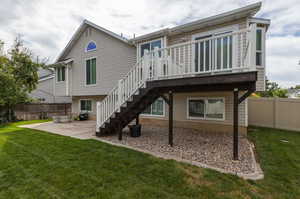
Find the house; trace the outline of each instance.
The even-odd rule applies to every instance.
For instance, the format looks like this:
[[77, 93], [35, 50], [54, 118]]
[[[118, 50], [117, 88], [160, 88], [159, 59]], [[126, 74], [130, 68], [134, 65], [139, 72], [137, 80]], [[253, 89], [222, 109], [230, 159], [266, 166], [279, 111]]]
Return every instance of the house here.
[[290, 98], [300, 98], [300, 89], [298, 88], [289, 88], [288, 91], [287, 95], [289, 99]]
[[29, 92], [29, 96], [33, 99], [34, 99], [34, 102], [41, 103], [71, 103], [71, 97], [65, 96], [55, 96], [54, 93], [55, 82], [54, 81], [54, 71], [51, 69], [46, 69], [48, 68], [44, 69], [39, 69], [38, 73], [39, 79], [38, 81], [37, 88], [30, 93]]
[[120, 139], [122, 139], [122, 129], [134, 120], [138, 123], [169, 126], [169, 144], [172, 145], [173, 127], [195, 128], [210, 131], [234, 132], [234, 148], [237, 152], [238, 132], [246, 134], [248, 125], [247, 112], [247, 97], [255, 91], [265, 91], [265, 47], [266, 33], [271, 20], [253, 17], [261, 9], [261, 3], [256, 3], [238, 9], [185, 24], [149, 33], [129, 40], [86, 20], [81, 25], [56, 61], [63, 65], [55, 68], [56, 74], [55, 95], [72, 96], [72, 111], [74, 115], [87, 110], [93, 119], [96, 119], [96, 135], [117, 130]]

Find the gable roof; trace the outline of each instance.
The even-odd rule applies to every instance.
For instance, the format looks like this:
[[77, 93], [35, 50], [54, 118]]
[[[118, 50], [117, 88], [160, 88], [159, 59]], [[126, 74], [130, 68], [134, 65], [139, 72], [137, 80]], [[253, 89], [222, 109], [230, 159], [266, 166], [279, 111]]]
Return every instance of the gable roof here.
[[122, 37], [115, 33], [106, 29], [91, 22], [85, 19], [76, 31], [71, 38], [71, 39], [61, 53], [60, 53], [55, 62], [56, 63], [64, 60], [61, 60], [71, 49], [76, 42], [80, 37], [81, 35], [85, 30], [88, 26], [92, 27], [111, 36], [112, 37], [125, 43], [130, 45], [130, 43], [126, 38]]
[[262, 3], [260, 2], [252, 4], [251, 4], [247, 6], [236, 9], [216, 15], [205, 18], [188, 23], [171, 28], [167, 28], [150, 33], [143, 35], [137, 37], [130, 40], [130, 41], [134, 42], [138, 42], [143, 40], [150, 39], [161, 36], [170, 35], [174, 35], [182, 33], [191, 31], [196, 29], [203, 28], [209, 26], [216, 25], [224, 23], [245, 17], [252, 17], [260, 10]]

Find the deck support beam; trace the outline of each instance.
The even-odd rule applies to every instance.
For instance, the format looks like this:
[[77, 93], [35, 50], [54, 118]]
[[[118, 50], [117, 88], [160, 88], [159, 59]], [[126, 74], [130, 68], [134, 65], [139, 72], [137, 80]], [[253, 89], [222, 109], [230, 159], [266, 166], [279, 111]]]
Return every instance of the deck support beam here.
[[252, 89], [247, 90], [247, 92], [242, 95], [239, 99], [238, 101], [239, 105], [241, 103], [254, 92], [255, 92], [255, 88], [250, 88]]
[[168, 108], [169, 106], [169, 144], [172, 148], [173, 146], [173, 92], [171, 91], [169, 91], [169, 97], [168, 102], [169, 100], [168, 106], [169, 104]]
[[234, 113], [233, 120], [233, 158], [234, 160], [238, 160], [238, 114], [239, 96], [239, 91], [236, 87], [233, 92], [234, 101], [233, 110], [233, 115]]

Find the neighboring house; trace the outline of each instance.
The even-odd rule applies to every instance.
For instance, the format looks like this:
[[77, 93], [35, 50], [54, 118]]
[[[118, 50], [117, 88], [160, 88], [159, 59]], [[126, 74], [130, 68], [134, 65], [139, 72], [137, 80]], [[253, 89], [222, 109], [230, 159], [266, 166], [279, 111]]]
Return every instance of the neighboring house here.
[[288, 88], [288, 93], [287, 94], [288, 98], [300, 98], [300, 89], [294, 88], [290, 88], [289, 90]]
[[246, 132], [248, 124], [247, 97], [256, 90], [263, 91], [265, 86], [265, 35], [271, 20], [252, 17], [261, 9], [261, 3], [256, 3], [239, 9], [178, 26], [157, 31], [128, 40], [86, 20], [81, 25], [56, 61], [65, 65], [55, 69], [56, 73], [55, 91], [56, 95], [72, 97], [72, 111], [74, 115], [87, 110], [93, 119], [97, 117], [97, 132], [101, 133], [119, 129], [120, 140], [123, 136], [120, 130], [140, 115], [140, 122], [155, 125], [169, 125], [171, 129], [173, 124], [177, 127], [195, 128], [215, 132], [232, 132], [233, 128], [239, 127], [240, 132]]
[[40, 69], [38, 72], [39, 79], [38, 82], [37, 88], [28, 95], [36, 101], [33, 102], [38, 103], [71, 103], [71, 98], [66, 96], [55, 96], [54, 93], [54, 88], [55, 84], [54, 79], [54, 70], [50, 69]]

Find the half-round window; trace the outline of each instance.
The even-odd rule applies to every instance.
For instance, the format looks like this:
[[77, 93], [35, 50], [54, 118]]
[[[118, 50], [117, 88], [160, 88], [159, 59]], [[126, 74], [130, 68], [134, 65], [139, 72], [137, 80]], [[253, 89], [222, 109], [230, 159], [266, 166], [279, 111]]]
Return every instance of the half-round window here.
[[87, 52], [90, 51], [96, 50], [96, 43], [92, 41], [88, 43], [86, 50]]

